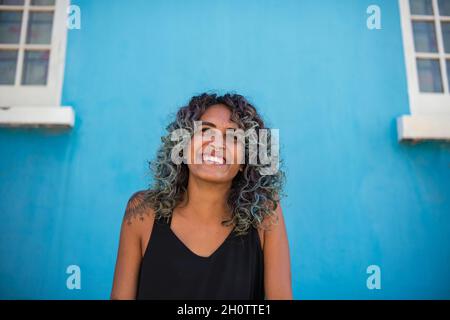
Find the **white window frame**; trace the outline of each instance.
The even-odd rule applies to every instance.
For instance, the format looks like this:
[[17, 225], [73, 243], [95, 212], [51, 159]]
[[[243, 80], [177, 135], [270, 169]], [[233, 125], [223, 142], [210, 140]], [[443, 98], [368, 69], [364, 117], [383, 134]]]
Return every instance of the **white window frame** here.
[[[0, 5], [1, 10], [16, 11], [23, 11], [20, 40], [20, 44], [0, 44], [0, 49], [18, 49], [18, 59], [16, 67], [15, 85], [0, 85], [0, 126], [64, 126], [73, 127], [75, 116], [72, 108], [67, 106], [61, 106], [61, 100], [64, 75], [67, 35], [67, 10], [70, 5], [70, 0], [56, 0], [54, 6], [31, 6], [31, 0], [25, 0], [24, 5]], [[43, 86], [31, 85], [21, 85], [24, 49], [50, 50], [47, 84]], [[35, 11], [47, 11], [52, 8], [54, 15], [50, 45], [32, 44], [26, 44], [28, 18], [31, 7]]]
[[[408, 86], [408, 91], [410, 111], [411, 115], [404, 115], [397, 118], [398, 132], [398, 137], [400, 141], [405, 140], [450, 140], [450, 96], [449, 81], [446, 70], [446, 59], [450, 59], [450, 54], [445, 54], [441, 25], [439, 21], [446, 22], [450, 22], [450, 17], [443, 17], [439, 15], [438, 6], [438, 0], [432, 0], [434, 16], [410, 15], [410, 9], [409, 0], [399, 0], [404, 52]], [[438, 59], [440, 63], [442, 82], [444, 93], [428, 93], [420, 92], [416, 60], [416, 58], [429, 58]], [[438, 48], [438, 53], [419, 53], [415, 51], [414, 39], [412, 25], [412, 20], [429, 21], [434, 21]]]

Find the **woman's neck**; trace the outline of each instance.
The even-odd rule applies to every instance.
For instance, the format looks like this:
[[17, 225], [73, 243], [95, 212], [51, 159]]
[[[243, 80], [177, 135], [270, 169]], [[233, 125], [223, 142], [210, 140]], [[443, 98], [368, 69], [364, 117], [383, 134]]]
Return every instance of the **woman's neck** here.
[[213, 183], [190, 176], [187, 188], [187, 192], [181, 208], [184, 215], [207, 224], [220, 222], [225, 219], [229, 219], [231, 215], [227, 205], [227, 199], [231, 186], [231, 182], [223, 183]]

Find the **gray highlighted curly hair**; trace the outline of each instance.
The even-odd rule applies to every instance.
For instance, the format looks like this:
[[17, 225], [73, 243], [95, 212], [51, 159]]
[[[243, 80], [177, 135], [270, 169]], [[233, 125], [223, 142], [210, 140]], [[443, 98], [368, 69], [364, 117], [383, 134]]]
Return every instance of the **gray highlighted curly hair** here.
[[[149, 162], [149, 166], [153, 176], [153, 183], [148, 190], [144, 191], [143, 197], [144, 203], [153, 209], [155, 213], [155, 218], [169, 218], [176, 206], [182, 202], [187, 190], [189, 171], [188, 167], [185, 163], [175, 164], [171, 159], [171, 153], [177, 142], [171, 140], [171, 133], [178, 129], [185, 129], [194, 132], [194, 121], [198, 121], [207, 108], [213, 105], [222, 104], [229, 108], [231, 112], [231, 120], [237, 124], [239, 128], [245, 131], [252, 129], [265, 129], [263, 120], [252, 105], [241, 95], [228, 93], [222, 96], [215, 94], [204, 93], [193, 97], [187, 105], [180, 108], [177, 113], [174, 121], [166, 127], [168, 134], [161, 138], [162, 144], [157, 153], [155, 160]], [[239, 234], [245, 234], [251, 226], [266, 228], [262, 223], [265, 218], [276, 218], [275, 210], [279, 204], [285, 178], [284, 172], [280, 169], [275, 173], [270, 175], [264, 175], [260, 174], [261, 164], [250, 164], [245, 162], [243, 171], [239, 171], [233, 180], [227, 201], [228, 206], [232, 214], [232, 218], [221, 223], [225, 225], [235, 224], [235, 231]], [[247, 159], [249, 153], [247, 140], [246, 140], [245, 155]]]

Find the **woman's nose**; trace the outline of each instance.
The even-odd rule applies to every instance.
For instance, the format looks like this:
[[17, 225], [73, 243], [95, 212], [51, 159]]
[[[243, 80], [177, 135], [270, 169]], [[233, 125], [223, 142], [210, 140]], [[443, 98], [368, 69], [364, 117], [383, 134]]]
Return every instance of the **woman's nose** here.
[[216, 136], [212, 136], [209, 142], [210, 146], [218, 149], [222, 148], [223, 149], [225, 145], [224, 143], [224, 139], [218, 138]]

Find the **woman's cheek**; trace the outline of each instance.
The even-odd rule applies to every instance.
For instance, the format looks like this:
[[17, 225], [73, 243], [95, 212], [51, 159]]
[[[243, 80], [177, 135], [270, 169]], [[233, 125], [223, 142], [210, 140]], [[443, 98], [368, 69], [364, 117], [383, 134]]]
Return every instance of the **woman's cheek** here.
[[234, 149], [235, 151], [234, 157], [233, 157], [235, 162], [234, 163], [238, 164], [242, 164], [245, 162], [243, 161], [245, 156], [243, 151], [244, 151], [243, 145], [241, 143], [237, 143], [239, 144], [236, 144]]
[[[191, 164], [197, 163], [201, 163], [201, 152], [198, 151], [201, 150], [202, 144], [202, 139], [201, 135], [196, 134], [198, 135], [194, 135], [190, 142], [190, 144], [188, 148], [190, 152], [189, 151], [188, 163]], [[197, 157], [197, 159], [194, 158]]]

